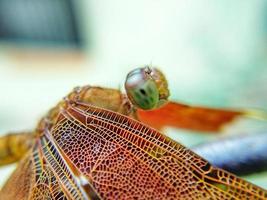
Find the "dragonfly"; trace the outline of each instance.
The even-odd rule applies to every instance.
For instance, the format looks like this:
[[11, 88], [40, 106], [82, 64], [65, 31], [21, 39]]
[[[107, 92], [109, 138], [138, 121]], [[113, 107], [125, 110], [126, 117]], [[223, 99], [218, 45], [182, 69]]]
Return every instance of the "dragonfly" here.
[[[221, 110], [197, 107], [184, 106], [167, 100], [169, 95], [168, 85], [164, 74], [156, 68], [145, 67], [133, 70], [127, 76], [125, 84], [126, 94], [114, 89], [90, 86], [85, 86], [76, 88], [64, 98], [41, 119], [34, 131], [6, 135], [0, 139], [0, 165], [16, 162], [19, 162], [17, 167], [0, 192], [0, 199], [131, 199], [267, 199], [267, 190], [246, 181], [229, 172], [214, 166], [197, 154], [163, 134], [158, 130], [167, 125], [171, 125], [200, 130], [218, 130], [224, 124], [245, 113], [240, 111]], [[173, 117], [177, 121], [177, 116], [172, 116], [167, 112], [180, 113], [180, 121], [175, 123]], [[200, 116], [210, 118], [200, 120]]]

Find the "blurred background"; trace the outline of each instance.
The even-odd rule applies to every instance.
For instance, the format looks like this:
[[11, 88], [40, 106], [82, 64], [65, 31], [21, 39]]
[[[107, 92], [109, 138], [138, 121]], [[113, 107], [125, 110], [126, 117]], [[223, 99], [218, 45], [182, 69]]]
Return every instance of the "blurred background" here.
[[[126, 1], [122, 0], [105, 1], [93, 0], [34, 0], [0, 0], [0, 131], [2, 135], [9, 131], [30, 130], [34, 128], [40, 118], [63, 97], [76, 86], [90, 84], [121, 89], [126, 75], [133, 68], [149, 64], [157, 66], [165, 73], [169, 81], [172, 100], [194, 105], [199, 105], [215, 107], [267, 109], [267, 0], [246, 1], [238, 0], [211, 1], [207, 0], [198, 1], [188, 0], [177, 1], [147, 0]], [[175, 130], [169, 128], [165, 130], [167, 134], [188, 147], [223, 136], [221, 135], [201, 134], [183, 130]], [[253, 133], [260, 131], [266, 131], [266, 122], [244, 119], [225, 129], [224, 135], [230, 134]], [[243, 177], [267, 189], [267, 172]], [[16, 165], [0, 168], [1, 185], [5, 181]]]

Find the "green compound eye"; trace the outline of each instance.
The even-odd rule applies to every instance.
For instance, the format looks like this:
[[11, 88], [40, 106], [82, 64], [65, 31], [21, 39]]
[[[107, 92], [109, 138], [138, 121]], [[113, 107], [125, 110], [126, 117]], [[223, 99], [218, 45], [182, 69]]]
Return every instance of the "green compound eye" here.
[[[157, 108], [163, 103], [166, 99], [168, 95], [168, 89], [164, 87], [168, 85], [166, 84], [165, 83], [165, 78], [166, 77], [162, 78], [163, 76], [161, 72], [160, 72], [156, 69], [151, 70], [150, 68], [146, 67], [142, 68], [138, 68], [130, 72], [127, 76], [125, 83], [125, 88], [129, 99], [132, 103], [134, 105], [138, 108], [145, 110], [149, 110]], [[161, 88], [162, 92], [161, 93], [159, 88]], [[164, 82], [164, 83], [163, 85], [162, 82]]]
[[131, 97], [131, 99], [135, 105], [142, 109], [146, 110], [155, 108], [158, 104], [159, 98], [159, 93], [156, 85], [154, 81], [152, 80], [148, 80], [138, 85], [136, 85], [136, 87], [129, 89], [128, 93]]

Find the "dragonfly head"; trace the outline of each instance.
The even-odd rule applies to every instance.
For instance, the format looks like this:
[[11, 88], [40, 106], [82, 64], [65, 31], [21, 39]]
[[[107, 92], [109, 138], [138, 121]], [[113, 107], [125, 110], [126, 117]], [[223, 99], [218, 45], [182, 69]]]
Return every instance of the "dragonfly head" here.
[[129, 99], [133, 105], [140, 109], [147, 110], [155, 109], [159, 107], [164, 104], [167, 100], [169, 96], [168, 84], [166, 79], [164, 75], [161, 71], [156, 68], [151, 68], [147, 66], [145, 67], [135, 69], [128, 73], [125, 83], [125, 87], [127, 95]]

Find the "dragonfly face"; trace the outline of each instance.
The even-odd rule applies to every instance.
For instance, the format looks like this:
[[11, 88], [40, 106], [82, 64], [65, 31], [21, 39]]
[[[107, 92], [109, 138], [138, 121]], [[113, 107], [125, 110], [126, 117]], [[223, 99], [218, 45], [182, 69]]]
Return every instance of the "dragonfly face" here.
[[[73, 92], [48, 113], [45, 119], [41, 121], [36, 129], [32, 147], [21, 162], [19, 166], [0, 193], [0, 199], [267, 199], [267, 191], [243, 180], [227, 172], [212, 166], [205, 160], [188, 149], [170, 139], [154, 129], [134, 119], [135, 111], [130, 107], [126, 97], [118, 91], [114, 90], [95, 87], [84, 87]], [[22, 187], [13, 187], [18, 184]]]
[[127, 75], [125, 83], [125, 87], [128, 97], [133, 104], [138, 108], [145, 110], [149, 110], [157, 108], [164, 104], [167, 100], [169, 96], [169, 93], [167, 81], [163, 73], [159, 70], [155, 68], [143, 67], [145, 68], [138, 68], [132, 71]]

